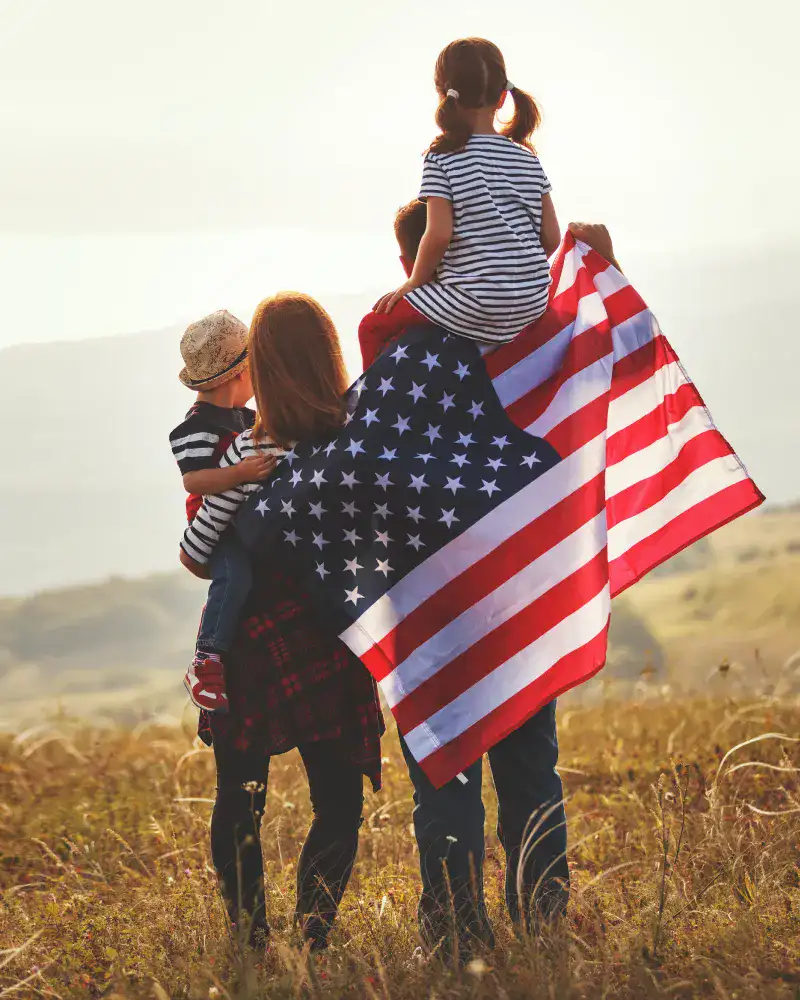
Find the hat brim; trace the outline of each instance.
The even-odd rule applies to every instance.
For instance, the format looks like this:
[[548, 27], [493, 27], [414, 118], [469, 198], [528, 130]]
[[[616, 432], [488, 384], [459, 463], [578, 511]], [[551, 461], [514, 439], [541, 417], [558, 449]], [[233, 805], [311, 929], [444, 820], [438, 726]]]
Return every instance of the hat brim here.
[[214, 378], [198, 383], [190, 378], [187, 368], [185, 367], [181, 370], [178, 377], [182, 384], [191, 389], [197, 392], [202, 392], [217, 388], [228, 382], [238, 375], [247, 365], [249, 358], [245, 356], [239, 363], [229, 370]]

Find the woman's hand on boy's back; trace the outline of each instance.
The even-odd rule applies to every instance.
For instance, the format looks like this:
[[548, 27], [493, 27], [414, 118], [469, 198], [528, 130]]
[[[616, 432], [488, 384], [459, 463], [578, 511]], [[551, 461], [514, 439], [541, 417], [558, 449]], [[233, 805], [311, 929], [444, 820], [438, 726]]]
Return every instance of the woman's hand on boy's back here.
[[272, 473], [277, 463], [276, 456], [258, 454], [246, 458], [235, 467], [239, 473], [237, 484], [256, 482], [267, 478]]

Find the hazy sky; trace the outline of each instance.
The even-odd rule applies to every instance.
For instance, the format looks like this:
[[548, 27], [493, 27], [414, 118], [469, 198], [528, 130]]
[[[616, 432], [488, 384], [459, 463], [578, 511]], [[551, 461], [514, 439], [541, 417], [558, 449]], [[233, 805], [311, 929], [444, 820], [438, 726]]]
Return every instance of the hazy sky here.
[[423, 150], [434, 134], [432, 70], [438, 49], [457, 35], [484, 34], [502, 46], [511, 79], [538, 97], [546, 118], [538, 142], [562, 223], [575, 216], [607, 220], [625, 260], [656, 249], [680, 253], [800, 244], [800, 140], [795, 126], [798, 102], [796, 46], [800, 17], [797, 0], [673, 0], [668, 4], [628, 0], [488, 4], [483, 0], [411, 0], [400, 4], [374, 0], [308, 0], [304, 3], [201, 0], [0, 0], [0, 344], [129, 332], [180, 323], [222, 305], [247, 313], [264, 294], [283, 286], [319, 293], [381, 290], [399, 278], [390, 227], [394, 209], [416, 193]]

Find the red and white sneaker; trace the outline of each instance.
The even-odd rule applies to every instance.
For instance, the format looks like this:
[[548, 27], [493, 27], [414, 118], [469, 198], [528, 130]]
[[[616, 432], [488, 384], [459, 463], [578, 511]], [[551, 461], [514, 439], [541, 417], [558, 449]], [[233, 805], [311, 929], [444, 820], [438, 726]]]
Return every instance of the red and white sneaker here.
[[205, 652], [198, 650], [185, 675], [184, 684], [194, 705], [209, 712], [225, 714], [230, 710], [226, 691], [223, 664], [218, 654]]

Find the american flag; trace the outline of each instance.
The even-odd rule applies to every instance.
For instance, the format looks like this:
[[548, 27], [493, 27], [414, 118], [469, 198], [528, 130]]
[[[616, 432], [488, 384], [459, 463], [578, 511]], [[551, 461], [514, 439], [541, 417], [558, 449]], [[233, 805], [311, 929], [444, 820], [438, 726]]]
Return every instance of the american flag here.
[[473, 342], [421, 327], [390, 346], [351, 389], [347, 424], [333, 440], [297, 446], [262, 491], [243, 508], [237, 521], [241, 537], [266, 560], [291, 560], [323, 615], [375, 677], [414, 756], [437, 787], [452, 778], [553, 698], [594, 675], [605, 661], [611, 599], [677, 551], [762, 502], [763, 497], [722, 435], [647, 306], [623, 276], [591, 249], [567, 236], [554, 263], [550, 304], [542, 318], [510, 343], [483, 354]]

